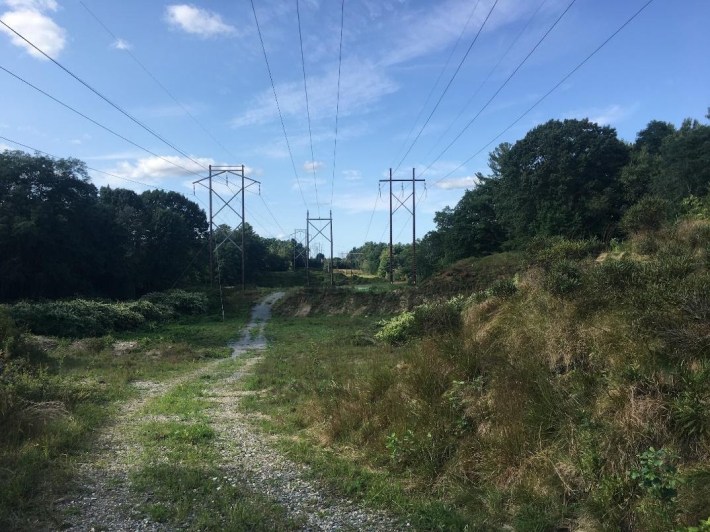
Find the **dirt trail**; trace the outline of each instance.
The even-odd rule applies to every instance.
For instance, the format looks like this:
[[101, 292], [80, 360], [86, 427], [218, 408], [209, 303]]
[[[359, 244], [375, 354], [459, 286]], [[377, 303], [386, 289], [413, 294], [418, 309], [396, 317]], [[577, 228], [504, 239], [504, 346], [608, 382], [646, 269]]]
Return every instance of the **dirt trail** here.
[[[207, 396], [213, 403], [210, 413], [210, 422], [217, 435], [215, 444], [221, 458], [219, 467], [231, 477], [240, 479], [252, 490], [266, 495], [285, 508], [289, 516], [303, 523], [302, 530], [395, 530], [406, 528], [384, 513], [363, 509], [351, 501], [333, 494], [313, 480], [306, 479], [308, 468], [294, 463], [275, 450], [269, 436], [254, 428], [254, 419], [240, 410], [239, 403], [245, 392], [240, 392], [238, 383], [261, 358], [255, 357], [247, 360], [240, 370], [210, 385]], [[151, 418], [143, 408], [149, 401], [166, 393], [179, 384], [197, 379], [223, 360], [209, 362], [197, 370], [167, 382], [137, 382], [133, 384], [141, 392], [139, 397], [124, 404], [116, 417], [116, 421], [99, 435], [95, 449], [80, 466], [78, 482], [82, 487], [80, 492], [69, 494], [57, 503], [58, 509], [66, 516], [60, 528], [72, 530], [145, 531], [169, 530], [174, 528], [143, 516], [139, 508], [149, 500], [131, 491], [129, 477], [141, 451], [140, 445], [131, 438], [137, 428]], [[271, 306], [284, 295], [281, 291], [270, 295], [254, 307], [250, 323], [245, 327], [239, 340], [231, 343], [234, 358], [249, 352], [266, 349], [264, 328], [271, 315]]]

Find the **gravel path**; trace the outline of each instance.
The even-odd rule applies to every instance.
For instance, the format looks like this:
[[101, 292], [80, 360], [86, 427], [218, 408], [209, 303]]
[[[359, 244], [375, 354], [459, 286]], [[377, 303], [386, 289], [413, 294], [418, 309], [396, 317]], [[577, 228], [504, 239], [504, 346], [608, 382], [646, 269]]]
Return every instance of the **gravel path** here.
[[[254, 419], [240, 411], [239, 402], [246, 392], [240, 392], [238, 382], [261, 358], [255, 357], [247, 360], [240, 370], [214, 384], [208, 395], [214, 406], [211, 410], [211, 423], [217, 435], [216, 445], [222, 460], [220, 466], [231, 482], [245, 483], [251, 490], [265, 495], [284, 507], [291, 518], [303, 524], [302, 530], [358, 530], [379, 531], [400, 530], [408, 528], [384, 513], [362, 508], [352, 501], [339, 497], [314, 481], [307, 479], [308, 467], [294, 463], [275, 450], [268, 437], [254, 427]], [[58, 509], [66, 516], [60, 528], [65, 530], [160, 531], [174, 528], [143, 517], [139, 507], [149, 501], [145, 496], [131, 492], [129, 479], [131, 468], [141, 450], [139, 445], [129, 437], [137, 427], [149, 419], [143, 408], [148, 402], [184, 382], [196, 379], [222, 361], [212, 361], [197, 370], [167, 382], [137, 382], [133, 384], [141, 391], [139, 397], [124, 404], [113, 425], [108, 427], [99, 435], [95, 449], [79, 467], [78, 484], [82, 486], [81, 490], [56, 501]], [[250, 323], [245, 327], [241, 339], [231, 344], [235, 358], [249, 351], [266, 349], [264, 328], [271, 314], [271, 307], [284, 293], [273, 293], [255, 306]]]

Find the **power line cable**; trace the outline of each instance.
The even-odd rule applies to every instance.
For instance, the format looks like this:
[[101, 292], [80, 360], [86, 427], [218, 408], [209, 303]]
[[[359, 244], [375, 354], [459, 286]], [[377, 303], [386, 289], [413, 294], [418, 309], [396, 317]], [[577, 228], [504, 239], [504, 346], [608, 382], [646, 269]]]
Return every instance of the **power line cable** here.
[[462, 136], [481, 114], [492, 102], [543, 42], [570, 9], [575, 4], [576, 0], [572, 0], [554, 22], [543, 35], [520, 63], [516, 67], [506, 79], [477, 113], [464, 127], [435, 159], [432, 163], [428, 165], [420, 175], [424, 175], [455, 143]]
[[654, 0], [648, 0], [630, 17], [616, 30], [549, 90], [511, 123], [480, 149], [462, 163], [447, 174], [434, 183], [438, 183], [451, 176], [486, 149], [514, 126], [564, 83], [585, 64], [645, 10]]
[[[405, 147], [409, 141], [412, 133], [428, 104], [444, 74], [469, 24], [475, 13], [481, 0], [477, 0], [475, 5], [460, 32], [456, 42], [452, 48], [443, 66], [440, 70], [436, 80], [432, 86], [426, 98], [410, 128], [402, 144], [402, 145], [396, 153], [400, 153]], [[394, 165], [394, 160], [391, 164]]]
[[272, 211], [268, 206], [268, 205], [264, 199], [263, 195], [260, 194], [259, 196], [267, 211], [276, 224], [284, 235], [286, 232], [280, 224], [277, 219], [274, 215]]
[[320, 205], [318, 197], [318, 191], [316, 173], [316, 161], [314, 155], [311, 121], [310, 112], [305, 64], [300, 13], [299, 0], [296, 0], [299, 39], [302, 65], [303, 77], [308, 126], [310, 146], [311, 156], [311, 162], [313, 177], [316, 199], [316, 205], [319, 218], [320, 216]]
[[338, 136], [339, 107], [340, 101], [341, 68], [342, 64], [342, 50], [343, 38], [344, 16], [344, 0], [341, 0], [341, 15], [340, 38], [338, 64], [338, 77], [337, 86], [336, 105], [335, 128], [332, 171], [331, 186], [331, 197], [330, 204], [332, 209], [332, 207], [334, 196], [334, 187], [336, 163], [337, 142]]
[[485, 19], [484, 20], [466, 52], [459, 63], [456, 69], [426, 120], [420, 129], [404, 155], [401, 158], [394, 171], [396, 172], [409, 154], [418, 140], [434, 114], [438, 108], [445, 95], [448, 91], [466, 59], [479, 37], [497, 4], [499, 0], [495, 0]]
[[[234, 153], [225, 146], [190, 112], [156, 76], [146, 67], [130, 49], [125, 49], [125, 51], [133, 60], [189, 117], [223, 150], [234, 158], [238, 158]], [[81, 0], [80, 3], [84, 8], [104, 29], [116, 41], [120, 40], [96, 14]]]
[[444, 132], [439, 137], [423, 158], [427, 159], [453, 127], [459, 117], [463, 115], [484, 86], [488, 83], [493, 74], [501, 64], [526, 31], [534, 19], [547, 1], [543, 0], [534, 11], [525, 24], [508, 46], [504, 53], [500, 57], [497, 63], [489, 71], [486, 77], [478, 86], [466, 103], [456, 115]]
[[253, 13], [259, 38], [272, 89], [284, 136], [288, 150], [294, 173], [303, 202], [308, 210], [308, 206], [301, 185], [287, 133], [283, 117], [278, 99], [274, 81], [267, 55], [263, 38], [253, 0], [250, 0]]
[[0, 23], [53, 63], [100, 98], [145, 130], [183, 156], [204, 169], [208, 167], [196, 160], [167, 140], [162, 136], [137, 119], [89, 84], [79, 77], [66, 67], [50, 56], [28, 39], [14, 29], [0, 18]]
[[[86, 165], [86, 169], [118, 179], [136, 184], [148, 188], [159, 190], [168, 190], [182, 195], [187, 197], [184, 193], [165, 187], [160, 187], [132, 179]], [[0, 139], [6, 141], [41, 154], [56, 160], [61, 158], [57, 156], [31, 146], [0, 135]], [[200, 198], [196, 196], [194, 197], [206, 207], [205, 203]]]
[[369, 220], [365, 235], [365, 241], [367, 241], [367, 238], [369, 234], [376, 209], [378, 203], [380, 198], [380, 194], [379, 193], [375, 200], [371, 214]]
[[138, 144], [110, 128], [102, 124], [55, 97], [4, 67], [0, 64], [0, 69], [28, 86], [59, 104], [75, 113], [99, 127], [147, 153], [166, 162], [175, 167], [183, 170], [188, 173], [202, 177], [198, 173], [188, 169]]

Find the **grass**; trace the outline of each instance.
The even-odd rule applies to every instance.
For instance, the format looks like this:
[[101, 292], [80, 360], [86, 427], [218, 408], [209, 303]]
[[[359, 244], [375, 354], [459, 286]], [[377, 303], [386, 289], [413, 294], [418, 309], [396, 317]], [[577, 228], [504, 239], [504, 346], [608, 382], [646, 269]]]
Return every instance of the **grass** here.
[[145, 422], [138, 427], [136, 437], [143, 450], [131, 479], [133, 489], [150, 495], [150, 503], [144, 504], [142, 510], [154, 520], [201, 530], [254, 530], [295, 529], [297, 524], [285, 517], [285, 511], [264, 497], [245, 488], [242, 480], [233, 471], [220, 469], [220, 457], [214, 447], [216, 434], [209, 421], [209, 410], [212, 405], [206, 395], [208, 385], [234, 372], [241, 361], [231, 360], [221, 364], [206, 380], [200, 378], [177, 386], [168, 393], [153, 400], [145, 407], [145, 413], [172, 417], [171, 419]]
[[[387, 468], [379, 453], [360, 453], [349, 438], [341, 437], [346, 433], [357, 432], [365, 438], [381, 420], [369, 417], [374, 408], [364, 405], [357, 411], [351, 409], [346, 397], [357, 392], [342, 385], [366, 372], [374, 381], [383, 376], [383, 381], [362, 392], [366, 395], [370, 404], [381, 399], [377, 386], [387, 387], [399, 361], [396, 351], [384, 350], [372, 341], [378, 317], [325, 316], [321, 315], [298, 320], [274, 317], [266, 329], [273, 346], [244, 382], [245, 389], [268, 392], [246, 396], [242, 401], [244, 408], [261, 412], [269, 417], [262, 423], [266, 430], [290, 436], [281, 440], [281, 446], [291, 457], [308, 463], [315, 474], [340, 492], [373, 505], [391, 509], [420, 528], [462, 529], [468, 521], [457, 511], [438, 498], [442, 493], [428, 493], [409, 489], [414, 480], [409, 474], [397, 475]], [[379, 451], [385, 450], [383, 438]]]
[[[354, 298], [346, 292], [303, 291], [286, 300], [266, 332], [276, 343], [245, 385], [265, 392], [248, 397], [245, 405], [268, 415], [267, 429], [286, 436], [283, 445], [296, 458], [307, 461], [339, 490], [401, 512], [420, 528], [474, 528], [544, 530], [557, 528], [671, 530], [694, 526], [710, 516], [710, 492], [704, 482], [710, 476], [710, 425], [706, 410], [710, 398], [708, 236], [708, 223], [696, 221], [663, 228], [652, 235], [654, 246], [648, 246], [649, 234], [634, 236], [623, 246], [642, 251], [595, 262], [600, 243], [557, 241], [534, 251], [512, 283], [511, 256], [489, 259], [491, 288], [474, 283], [458, 320], [446, 320], [446, 327], [429, 327], [428, 317], [441, 314], [434, 304], [419, 312], [426, 321], [391, 347], [374, 341], [378, 310], [388, 310], [387, 293], [378, 302]], [[361, 308], [354, 316], [340, 314], [345, 309]], [[493, 264], [499, 264], [508, 276], [497, 275]], [[432, 283], [423, 292], [438, 293]]]
[[[0, 324], [0, 328], [12, 356], [4, 359], [0, 380], [0, 486], [0, 529], [26, 529], [61, 526], [61, 518], [52, 511], [53, 502], [65, 493], [81, 454], [91, 448], [96, 431], [115, 416], [118, 405], [137, 394], [130, 383], [137, 380], [163, 381], [196, 369], [211, 359], [229, 357], [230, 351], [225, 345], [247, 321], [248, 309], [259, 293], [253, 292], [243, 297], [236, 291], [227, 292], [227, 319], [223, 322], [217, 313], [202, 317], [188, 318], [153, 329], [75, 341], [63, 340], [32, 340], [12, 330], [10, 322]], [[188, 386], [161, 399], [153, 408], [181, 412], [200, 411], [204, 405], [194, 398], [193, 390]], [[2, 341], [0, 351], [6, 346]]]

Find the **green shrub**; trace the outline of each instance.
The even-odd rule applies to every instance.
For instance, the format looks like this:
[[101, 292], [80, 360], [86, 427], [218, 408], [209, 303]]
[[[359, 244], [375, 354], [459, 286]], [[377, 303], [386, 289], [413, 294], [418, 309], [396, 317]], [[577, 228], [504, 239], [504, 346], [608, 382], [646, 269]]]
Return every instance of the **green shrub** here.
[[607, 259], [591, 269], [589, 281], [592, 289], [598, 293], [604, 295], [615, 295], [620, 296], [624, 294], [629, 290], [635, 289], [644, 285], [646, 280], [646, 273], [643, 265], [638, 262], [626, 259]]
[[411, 311], [406, 311], [388, 320], [384, 320], [379, 323], [381, 329], [374, 337], [379, 340], [394, 345], [401, 344], [413, 338], [450, 332], [457, 330], [461, 324], [461, 313], [467, 303], [467, 299], [461, 296], [457, 296], [449, 300], [441, 302], [425, 303], [416, 307]]
[[499, 297], [503, 298], [513, 296], [517, 291], [517, 287], [513, 279], [500, 279], [493, 282], [489, 288], [485, 292], [486, 297]]
[[73, 338], [91, 336], [102, 336], [114, 331], [124, 331], [137, 329], [147, 322], [161, 322], [173, 319], [181, 314], [192, 315], [207, 311], [207, 298], [205, 294], [188, 292], [181, 290], [173, 290], [168, 292], [149, 294], [140, 300], [126, 303], [111, 303], [100, 301], [81, 299], [45, 302], [20, 302], [10, 307], [10, 315], [20, 326], [26, 328], [34, 333]]
[[636, 481], [639, 488], [653, 497], [666, 501], [675, 498], [678, 492], [677, 488], [680, 482], [677, 469], [673, 462], [677, 458], [665, 450], [651, 447], [639, 456], [639, 467], [631, 471], [630, 478]]
[[628, 234], [643, 231], [654, 231], [659, 229], [669, 220], [670, 212], [670, 203], [666, 200], [656, 196], [646, 196], [629, 208], [623, 216], [620, 224], [622, 229]]
[[405, 342], [409, 339], [414, 336], [414, 332], [416, 328], [416, 320], [413, 312], [406, 311], [390, 319], [381, 321], [379, 324], [381, 328], [375, 335], [375, 339], [394, 345], [400, 344]]
[[592, 239], [572, 240], [561, 237], [536, 237], [531, 241], [526, 251], [527, 262], [531, 265], [540, 266], [547, 268], [561, 261], [579, 261], [599, 254], [605, 249], [605, 245], [597, 239]]
[[559, 260], [551, 265], [545, 273], [544, 280], [544, 286], [547, 290], [556, 295], [565, 295], [571, 293], [581, 286], [582, 282], [582, 272], [577, 264], [569, 260]]
[[180, 314], [193, 315], [206, 312], [208, 307], [208, 301], [207, 297], [204, 293], [196, 292], [190, 292], [180, 289], [175, 289], [162, 292], [155, 292], [144, 295], [140, 300], [147, 301], [156, 305], [162, 305], [171, 309]]

